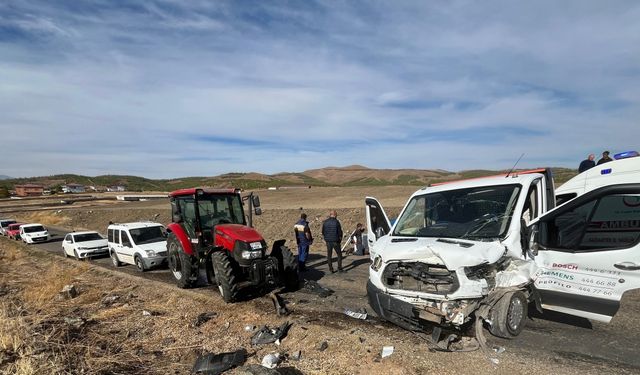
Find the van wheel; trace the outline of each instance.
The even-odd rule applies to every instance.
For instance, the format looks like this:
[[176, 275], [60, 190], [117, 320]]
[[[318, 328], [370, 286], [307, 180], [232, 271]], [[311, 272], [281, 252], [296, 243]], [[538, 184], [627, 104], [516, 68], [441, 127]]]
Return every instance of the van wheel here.
[[491, 324], [489, 329], [490, 333], [497, 337], [506, 338], [512, 338], [518, 336], [522, 331], [525, 325], [528, 314], [528, 304], [527, 299], [524, 293], [520, 291], [505, 294], [491, 309], [490, 316]]
[[113, 263], [114, 267], [118, 267], [122, 266], [122, 262], [120, 262], [117, 255], [115, 251], [112, 251], [110, 257], [111, 257], [112, 265]]
[[146, 269], [142, 260], [140, 256], [138, 255], [136, 255], [134, 259], [135, 264], [137, 269], [141, 272], [145, 272], [146, 270]]
[[182, 246], [173, 232], [168, 235], [167, 244], [168, 254], [167, 256], [169, 269], [170, 269], [179, 288], [189, 288], [196, 282], [192, 278], [193, 271], [190, 257], [184, 253]]
[[234, 302], [237, 296], [238, 287], [231, 262], [228, 255], [225, 252], [219, 251], [213, 253], [211, 256], [213, 268], [217, 285], [223, 300], [228, 303]]

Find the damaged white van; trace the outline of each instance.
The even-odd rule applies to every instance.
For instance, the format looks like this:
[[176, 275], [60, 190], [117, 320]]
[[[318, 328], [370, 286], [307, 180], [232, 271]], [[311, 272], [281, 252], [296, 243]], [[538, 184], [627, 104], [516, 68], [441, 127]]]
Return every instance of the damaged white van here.
[[367, 287], [369, 303], [379, 316], [411, 331], [423, 331], [428, 325], [463, 330], [475, 322], [476, 328], [484, 323], [492, 334], [506, 338], [516, 337], [522, 330], [528, 314], [528, 303], [533, 301], [539, 310], [548, 309], [596, 320], [608, 322], [617, 311], [621, 297], [627, 290], [640, 288], [640, 181], [611, 185], [592, 190], [555, 209], [554, 182], [550, 170], [541, 169], [514, 174], [461, 181], [423, 188], [412, 195], [394, 225], [390, 225], [383, 208], [375, 198], [366, 198], [369, 248], [373, 258]]

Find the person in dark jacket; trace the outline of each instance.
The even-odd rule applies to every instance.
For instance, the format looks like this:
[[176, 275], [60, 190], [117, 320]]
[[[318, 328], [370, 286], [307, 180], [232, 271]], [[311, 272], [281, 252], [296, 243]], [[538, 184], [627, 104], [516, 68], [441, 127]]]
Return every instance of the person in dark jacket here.
[[581, 173], [592, 168], [596, 166], [594, 159], [595, 159], [595, 155], [593, 154], [589, 154], [587, 159], [584, 160], [580, 163], [579, 168], [579, 173]]
[[597, 163], [597, 165], [600, 165], [609, 162], [613, 161], [614, 160], [609, 157], [609, 151], [605, 151], [602, 153], [602, 157]]
[[343, 272], [342, 264], [341, 241], [343, 236], [343, 232], [340, 223], [337, 219], [337, 212], [333, 210], [329, 212], [329, 217], [323, 222], [322, 233], [327, 249], [327, 262], [331, 273], [335, 272], [333, 268], [332, 255], [334, 249], [338, 257], [337, 263], [338, 265], [338, 272]]
[[300, 219], [294, 226], [294, 232], [296, 240], [298, 247], [298, 267], [300, 271], [306, 271], [306, 262], [308, 255], [310, 246], [313, 242], [313, 238], [311, 233], [307, 219], [307, 215], [301, 212]]

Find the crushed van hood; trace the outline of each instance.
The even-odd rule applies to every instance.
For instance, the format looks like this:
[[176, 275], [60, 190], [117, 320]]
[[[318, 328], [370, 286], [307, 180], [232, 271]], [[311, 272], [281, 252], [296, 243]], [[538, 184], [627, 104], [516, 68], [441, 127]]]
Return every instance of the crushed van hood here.
[[386, 245], [380, 253], [384, 262], [397, 261], [417, 261], [432, 264], [441, 264], [446, 266], [450, 270], [479, 265], [485, 263], [491, 264], [497, 262], [505, 253], [506, 248], [499, 241], [485, 242], [466, 240], [461, 240], [442, 238], [419, 238], [414, 241], [409, 241], [405, 238], [399, 239], [397, 237], [388, 239]]

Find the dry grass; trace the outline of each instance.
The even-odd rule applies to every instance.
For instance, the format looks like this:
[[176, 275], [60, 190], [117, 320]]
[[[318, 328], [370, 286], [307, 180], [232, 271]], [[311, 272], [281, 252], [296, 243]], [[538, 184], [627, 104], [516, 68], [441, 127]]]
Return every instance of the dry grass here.
[[21, 220], [31, 223], [39, 223], [44, 225], [63, 226], [67, 224], [70, 220], [69, 216], [64, 215], [64, 212], [58, 213], [55, 211], [41, 211], [39, 212], [27, 213], [21, 216]]

